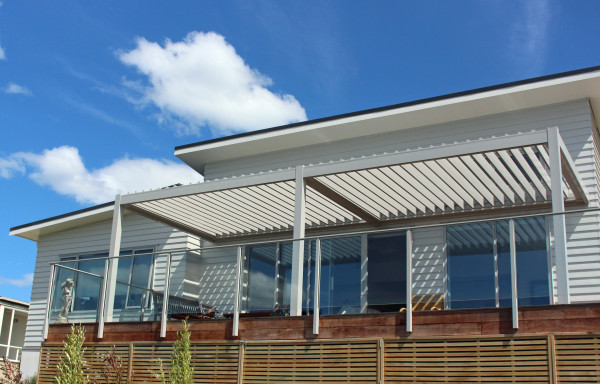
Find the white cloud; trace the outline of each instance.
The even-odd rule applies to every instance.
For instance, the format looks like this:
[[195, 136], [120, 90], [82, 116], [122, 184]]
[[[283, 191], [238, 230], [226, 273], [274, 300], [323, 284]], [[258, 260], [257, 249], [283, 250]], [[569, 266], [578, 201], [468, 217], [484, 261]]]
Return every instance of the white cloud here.
[[10, 178], [16, 173], [21, 173], [21, 174], [25, 172], [25, 167], [19, 159], [15, 158], [10, 158], [4, 159], [0, 158], [0, 178]]
[[24, 276], [20, 279], [12, 279], [10, 278], [0, 277], [0, 285], [11, 285], [19, 287], [24, 287], [31, 286], [33, 281], [33, 275], [32, 273], [28, 273], [23, 275]]
[[27, 88], [11, 82], [11, 83], [4, 87], [4, 92], [8, 94], [18, 94], [30, 96], [33, 93]]
[[192, 32], [181, 42], [166, 40], [163, 46], [142, 38], [138, 39], [136, 48], [128, 52], [120, 53], [119, 57], [122, 62], [135, 68], [147, 78], [148, 82], [140, 88], [135, 82], [126, 82], [133, 90], [141, 93], [141, 98], [135, 101], [145, 104], [153, 104], [162, 110], [158, 121], [164, 121], [174, 126], [178, 134], [200, 134], [202, 128], [207, 127], [215, 134], [227, 134], [258, 129], [306, 120], [305, 110], [292, 95], [275, 93], [266, 88], [272, 85], [272, 80], [255, 69], [250, 68], [223, 36], [213, 32], [206, 33]]
[[4, 49], [1, 45], [0, 47], [0, 60], [6, 60], [6, 57]]
[[44, 150], [41, 154], [26, 152], [15, 153], [5, 160], [0, 159], [0, 172], [4, 169], [1, 161], [12, 164], [20, 164], [21, 168], [12, 168], [6, 167], [6, 177], [11, 177], [15, 170], [27, 173], [29, 177], [39, 185], [48, 186], [60, 194], [73, 197], [80, 203], [92, 203], [97, 204], [113, 200], [116, 194], [159, 188], [178, 183], [202, 182], [202, 176], [185, 165], [166, 160], [159, 160], [144, 158], [122, 158], [103, 168], [92, 170], [86, 168], [77, 148], [69, 146], [62, 146], [48, 150]]
[[524, 7], [518, 14], [511, 29], [510, 53], [521, 69], [526, 70], [532, 75], [538, 74], [543, 68], [548, 41], [548, 31], [552, 15], [549, 2], [548, 0], [538, 0], [536, 1], [529, 1], [522, 3]]

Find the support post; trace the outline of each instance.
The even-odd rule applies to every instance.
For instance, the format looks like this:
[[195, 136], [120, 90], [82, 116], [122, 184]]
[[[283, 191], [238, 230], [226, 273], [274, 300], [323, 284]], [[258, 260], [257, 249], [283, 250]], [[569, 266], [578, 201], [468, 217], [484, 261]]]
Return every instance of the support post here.
[[52, 303], [53, 298], [54, 284], [53, 286], [56, 267], [53, 263], [51, 266], [49, 285], [47, 295], [46, 308], [44, 321], [43, 336], [45, 341], [48, 337], [48, 333], [50, 317], [50, 311]]
[[161, 311], [161, 319], [160, 338], [166, 338], [168, 308], [170, 287], [171, 264], [172, 260], [172, 255], [170, 252], [167, 256], [166, 270], [165, 277], [163, 297], [163, 301]]
[[118, 263], [117, 257], [120, 253], [121, 238], [122, 232], [122, 220], [121, 195], [117, 195], [115, 199], [109, 251], [109, 258], [105, 267], [105, 274], [102, 283], [102, 288], [100, 294], [99, 306], [98, 332], [97, 336], [99, 339], [103, 338], [104, 324], [105, 321], [111, 322], [113, 319], [114, 297], [116, 289], [116, 282]]
[[518, 307], [517, 272], [516, 247], [515, 234], [515, 224], [514, 219], [509, 219], [509, 232], [510, 254], [511, 285], [512, 311], [512, 317], [513, 329], [518, 329]]
[[320, 315], [320, 291], [321, 269], [321, 241], [318, 237], [316, 240], [315, 261], [315, 274], [314, 295], [313, 304], [314, 302], [313, 313], [313, 335], [319, 335]]
[[304, 166], [296, 166], [295, 194], [294, 224], [293, 233], [293, 245], [291, 289], [290, 312], [291, 316], [302, 316], [302, 302], [303, 272], [304, 240], [295, 240], [297, 239], [303, 239], [305, 235], [306, 194], [306, 186], [303, 175], [304, 171]]
[[3, 332], [2, 331], [3, 320], [5, 307], [6, 306], [1, 305], [0, 306], [0, 338]]
[[15, 311], [16, 310], [11, 308], [11, 316], [9, 326], [9, 330], [7, 342], [7, 358], [10, 358], [10, 352], [12, 340], [12, 332], [14, 320]]
[[408, 229], [406, 232], [406, 330], [408, 334], [412, 332], [412, 278], [412, 257], [413, 253], [412, 238], [412, 230]]
[[241, 287], [242, 265], [242, 247], [238, 245], [237, 250], [236, 277], [235, 284], [234, 310], [232, 333], [233, 336], [238, 336], [239, 330], [240, 298]]
[[[569, 283], [566, 231], [565, 218], [564, 214], [553, 215], [554, 247], [556, 262], [557, 286], [557, 304], [570, 304]], [[558, 127], [552, 127], [548, 129], [548, 148], [550, 163], [551, 185], [552, 209], [553, 213], [564, 213], [564, 204], [562, 176], [560, 139]]]

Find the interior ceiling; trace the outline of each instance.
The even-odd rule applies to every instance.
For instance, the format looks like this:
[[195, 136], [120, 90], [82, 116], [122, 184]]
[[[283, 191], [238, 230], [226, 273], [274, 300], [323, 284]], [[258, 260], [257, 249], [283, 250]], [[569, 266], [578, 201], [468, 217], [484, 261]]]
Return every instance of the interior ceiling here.
[[[375, 226], [395, 220], [464, 212], [473, 212], [491, 208], [534, 206], [551, 202], [549, 164], [547, 145], [533, 145], [524, 147], [457, 156], [327, 175], [306, 179], [306, 228], [340, 227], [351, 224], [364, 223]], [[134, 203], [126, 207], [212, 241], [228, 238], [289, 231], [293, 230], [295, 180], [286, 181]], [[564, 197], [567, 201], [577, 199], [569, 183], [563, 179]]]

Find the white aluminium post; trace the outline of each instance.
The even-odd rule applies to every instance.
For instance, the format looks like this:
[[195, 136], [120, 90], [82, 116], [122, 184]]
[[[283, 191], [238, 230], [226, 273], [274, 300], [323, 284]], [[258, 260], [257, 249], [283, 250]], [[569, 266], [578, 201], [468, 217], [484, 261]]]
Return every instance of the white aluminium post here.
[[517, 330], [518, 327], [518, 304], [517, 269], [516, 251], [515, 230], [515, 224], [514, 219], [509, 219], [509, 232], [510, 254], [511, 287], [512, 309], [512, 327]]
[[295, 239], [303, 239], [305, 235], [306, 194], [306, 186], [303, 174], [304, 170], [304, 166], [296, 166], [295, 193], [294, 225], [293, 234], [292, 278], [291, 285], [290, 316], [302, 316], [302, 299], [303, 277], [304, 241]]
[[412, 237], [412, 230], [408, 229], [406, 232], [406, 331], [411, 334], [412, 330], [412, 277], [412, 258], [413, 254]]
[[319, 332], [320, 312], [320, 290], [321, 268], [321, 241], [319, 237], [316, 240], [315, 269], [315, 275], [314, 294], [314, 298], [313, 302], [314, 306], [313, 311], [313, 334], [318, 336]]
[[[112, 259], [120, 254], [120, 248], [122, 225], [122, 212], [120, 204], [120, 195], [116, 195], [115, 199], [111, 232], [111, 236], [109, 248], [109, 257], [105, 262], [105, 266], [101, 286], [98, 313], [98, 338], [103, 338], [104, 326], [105, 321], [112, 321], [112, 317], [114, 304], [114, 295], [116, 287], [116, 267], [117, 261]], [[114, 277], [113, 274], [113, 267], [114, 269]]]
[[48, 332], [50, 317], [50, 307], [52, 303], [54, 286], [53, 285], [56, 267], [53, 263], [51, 266], [49, 283], [47, 296], [45, 316], [44, 320], [43, 335], [45, 341], [48, 337]]
[[10, 355], [10, 351], [12, 340], [12, 336], [14, 317], [15, 313], [15, 309], [13, 308], [11, 308], [11, 315], [9, 327], [9, 332], [7, 342], [7, 357], [8, 359]]
[[560, 213], [553, 216], [554, 247], [556, 262], [557, 286], [557, 304], [570, 304], [569, 283], [566, 231], [564, 209], [563, 186], [562, 179], [561, 156], [560, 139], [558, 127], [552, 127], [548, 129], [548, 149], [550, 161], [551, 190], [552, 202], [552, 213]]
[[0, 338], [2, 334], [2, 329], [5, 306], [4, 305], [0, 305]]
[[238, 245], [237, 250], [236, 277], [235, 284], [234, 310], [232, 333], [233, 336], [238, 336], [239, 330], [240, 301], [242, 269], [242, 260], [243, 262], [242, 253], [242, 247]]
[[161, 319], [160, 338], [166, 338], [167, 322], [168, 309], [170, 286], [171, 265], [172, 259], [172, 255], [170, 252], [167, 256], [166, 268], [164, 286], [163, 299], [161, 311]]
[[103, 338], [104, 322], [107, 321], [111, 322], [113, 319], [114, 297], [116, 289], [116, 283], [118, 264], [118, 260], [116, 257], [120, 254], [120, 250], [122, 231], [122, 222], [123, 214], [121, 206], [121, 195], [117, 195], [115, 199], [111, 232], [111, 237], [109, 251], [109, 258], [105, 267], [105, 274], [103, 278], [99, 304], [98, 334], [97, 338]]

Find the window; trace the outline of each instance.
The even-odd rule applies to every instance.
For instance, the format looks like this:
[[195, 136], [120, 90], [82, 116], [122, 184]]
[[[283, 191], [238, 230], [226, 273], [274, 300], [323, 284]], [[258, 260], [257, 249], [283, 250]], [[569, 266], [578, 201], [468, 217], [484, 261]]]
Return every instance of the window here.
[[[151, 279], [154, 260], [153, 249], [141, 249], [137, 250], [122, 251], [121, 255], [140, 255], [138, 256], [120, 258], [118, 262], [116, 287], [115, 292], [114, 309], [137, 308], [149, 306], [150, 297], [147, 293], [151, 286]], [[101, 278], [64, 268], [57, 267], [54, 287], [52, 309], [59, 310], [61, 305], [62, 290], [61, 285], [67, 278], [73, 279], [74, 283], [73, 311], [97, 310], [102, 282]], [[105, 266], [105, 259], [109, 253], [97, 253], [95, 254], [61, 257], [60, 265], [103, 277]]]
[[118, 263], [117, 274], [117, 283], [115, 289], [114, 309], [137, 308], [147, 307], [149, 304], [150, 296], [147, 291], [151, 288], [151, 276], [154, 257], [152, 253], [153, 249], [141, 249], [143, 250], [125, 251], [121, 252], [121, 256], [128, 255], [140, 255], [138, 256], [120, 258]]
[[[100, 293], [102, 278], [58, 267], [56, 271], [56, 276], [54, 292], [53, 309], [60, 309], [61, 303], [62, 291], [61, 284], [68, 278], [73, 279], [74, 283], [73, 311], [97, 310]], [[100, 276], [104, 276], [105, 260], [89, 260], [91, 259], [104, 258], [109, 255], [106, 253], [97, 253], [97, 254], [63, 257], [60, 260], [61, 265]]]

